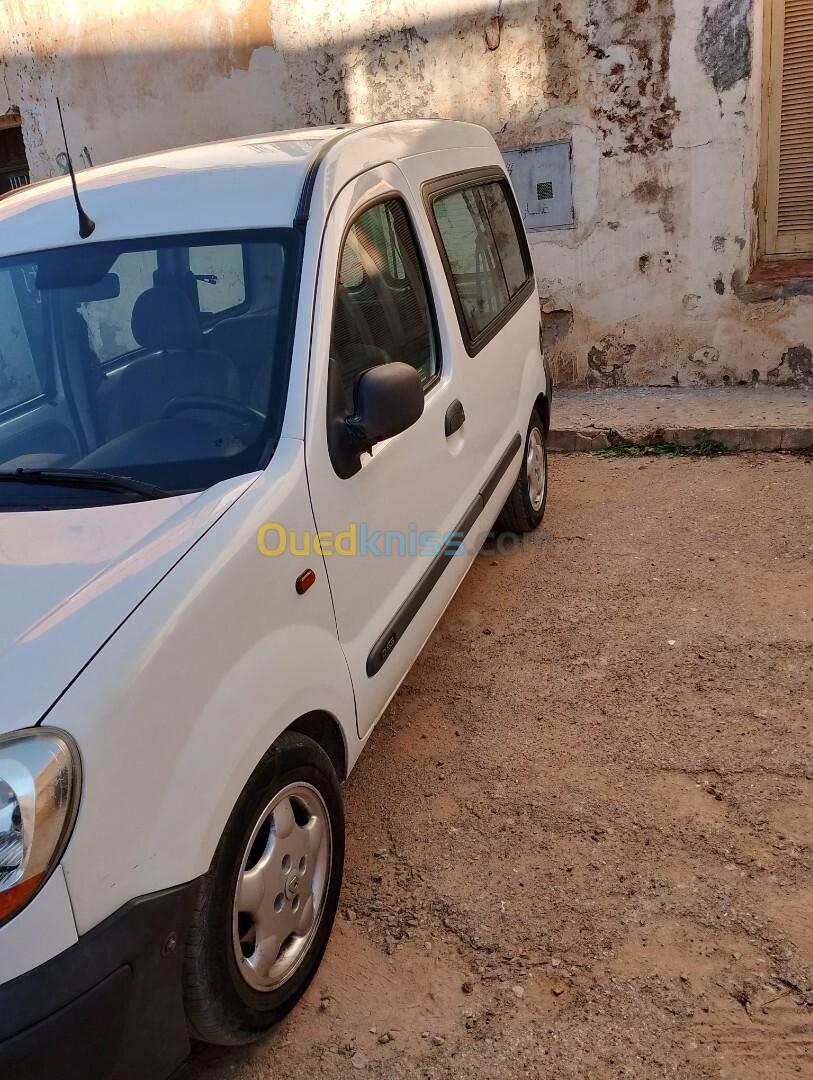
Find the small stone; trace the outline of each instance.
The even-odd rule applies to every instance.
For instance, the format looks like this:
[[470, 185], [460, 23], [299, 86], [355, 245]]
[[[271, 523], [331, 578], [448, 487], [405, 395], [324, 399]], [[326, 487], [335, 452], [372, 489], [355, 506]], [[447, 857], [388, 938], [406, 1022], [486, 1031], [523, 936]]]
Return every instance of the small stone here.
[[444, 1045], [445, 1039], [438, 1035], [432, 1035], [431, 1040], [432, 1044], [437, 1047]]
[[391, 1038], [389, 1032], [385, 1032], [379, 1036], [378, 1041], [381, 1044], [386, 1044], [390, 1042]]
[[673, 648], [676, 644], [676, 640], [674, 639], [667, 639], [667, 644]]
[[561, 966], [561, 958], [555, 957], [550, 959], [550, 965], [555, 968]]
[[564, 992], [564, 988], [560, 986], [554, 986], [552, 990], [553, 995], [557, 997], [561, 996]]
[[345, 916], [346, 920], [351, 922], [356, 920], [356, 914], [354, 910], [350, 908], [345, 910]]
[[370, 876], [372, 882], [377, 884], [382, 882], [382, 874], [379, 872], [373, 872]]
[[368, 1060], [366, 1056], [360, 1053], [355, 1053], [351, 1059], [351, 1063], [354, 1069], [361, 1070], [366, 1069], [368, 1065]]
[[689, 977], [687, 974], [683, 973], [680, 976], [680, 980], [684, 983], [688, 983], [689, 981]]
[[524, 996], [525, 992], [523, 987], [519, 985], [513, 985], [511, 990], [515, 997], [521, 1000]]
[[482, 631], [483, 635], [489, 636], [493, 634], [493, 631], [489, 628], [484, 628]]
[[330, 997], [322, 997], [320, 1001], [319, 1009], [323, 1012], [329, 1008], [331, 1001]]
[[470, 981], [464, 981], [461, 988], [463, 993], [467, 994], [471, 994], [474, 988]]

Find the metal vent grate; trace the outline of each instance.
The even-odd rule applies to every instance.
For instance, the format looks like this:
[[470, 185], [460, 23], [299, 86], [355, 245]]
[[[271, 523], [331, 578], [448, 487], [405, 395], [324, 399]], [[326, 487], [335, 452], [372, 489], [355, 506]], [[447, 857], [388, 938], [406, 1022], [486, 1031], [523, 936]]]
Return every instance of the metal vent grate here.
[[545, 182], [538, 182], [536, 186], [537, 198], [538, 201], [553, 199], [554, 195], [553, 183], [550, 180]]

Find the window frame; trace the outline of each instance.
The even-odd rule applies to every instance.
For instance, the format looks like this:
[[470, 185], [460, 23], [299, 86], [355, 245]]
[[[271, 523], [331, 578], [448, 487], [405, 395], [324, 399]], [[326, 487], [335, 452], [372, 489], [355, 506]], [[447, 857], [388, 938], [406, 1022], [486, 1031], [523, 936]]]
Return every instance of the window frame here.
[[[528, 241], [510, 181], [505, 171], [496, 165], [460, 171], [427, 181], [422, 186], [423, 201], [443, 267], [449, 292], [455, 308], [462, 340], [469, 356], [474, 357], [498, 334], [524, 304], [534, 290], [534, 270]], [[470, 334], [449, 259], [433, 206], [438, 199], [462, 190], [484, 186], [495, 181], [503, 188], [511, 216], [514, 223], [526, 272], [525, 281], [506, 305], [475, 337]], [[503, 276], [504, 270], [501, 256], [488, 211], [483, 202], [483, 209]]]
[[764, 0], [763, 11], [760, 152], [757, 208], [758, 230], [757, 262], [752, 275], [753, 280], [780, 280], [797, 277], [813, 277], [813, 228], [801, 231], [802, 235], [809, 234], [809, 243], [788, 251], [778, 251], [779, 165], [781, 150], [781, 120], [783, 92], [785, 0]]
[[[436, 361], [436, 370], [432, 377], [423, 385], [424, 398], [440, 381], [443, 370], [443, 355], [436, 309], [436, 300], [419, 234], [416, 228], [414, 216], [411, 212], [408, 200], [404, 193], [393, 188], [389, 192], [377, 194], [361, 204], [347, 221], [341, 235], [336, 261], [331, 316], [329, 349], [333, 342], [333, 333], [340, 280], [342, 258], [349, 233], [362, 216], [377, 206], [388, 202], [397, 201], [402, 205], [415, 249], [419, 271], [423, 280], [429, 313], [430, 327], [434, 338]], [[384, 275], [388, 285], [394, 291], [403, 290], [403, 285], [391, 285], [387, 279], [389, 275]], [[332, 398], [328, 392], [328, 401]]]

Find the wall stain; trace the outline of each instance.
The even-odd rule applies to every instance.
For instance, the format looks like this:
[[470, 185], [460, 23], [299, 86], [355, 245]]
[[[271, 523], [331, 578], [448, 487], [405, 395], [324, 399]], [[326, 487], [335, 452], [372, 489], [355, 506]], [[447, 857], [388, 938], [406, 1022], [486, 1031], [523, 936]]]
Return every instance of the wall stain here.
[[696, 43], [697, 57], [710, 77], [717, 92], [722, 94], [750, 75], [752, 62], [752, 39], [750, 27], [751, 0], [720, 0], [714, 7], [706, 4], [703, 9], [702, 25]]
[[636, 185], [632, 192], [633, 198], [642, 203], [656, 205], [658, 215], [666, 231], [670, 233], [674, 232], [673, 190], [651, 174]]
[[542, 341], [544, 350], [550, 350], [568, 336], [574, 326], [574, 313], [572, 308], [567, 302], [557, 298], [545, 297], [540, 297], [540, 316], [542, 328]]
[[228, 52], [228, 60], [233, 67], [245, 71], [249, 69], [252, 57], [256, 49], [264, 47], [271, 47], [275, 45], [270, 18], [270, 0], [244, 0], [244, 4], [234, 21]]
[[504, 20], [504, 15], [498, 14], [491, 18], [484, 28], [484, 38], [486, 46], [489, 51], [494, 51], [499, 48]]
[[588, 377], [588, 385], [613, 386], [626, 385], [625, 366], [630, 363], [637, 348], [635, 344], [625, 342], [622, 335], [610, 334], [603, 336], [598, 344], [591, 347], [588, 353], [587, 360], [589, 370]]
[[607, 137], [618, 130], [623, 138], [622, 149], [627, 152], [649, 156], [671, 145], [672, 133], [680, 115], [674, 97], [669, 90], [670, 50], [675, 18], [672, 0], [639, 0], [634, 4], [627, 0], [589, 0], [587, 9], [588, 39], [596, 58], [610, 57], [622, 45], [629, 56], [629, 63], [615, 61], [608, 67], [604, 85], [597, 87], [594, 109], [600, 126]]
[[806, 345], [801, 344], [791, 347], [783, 354], [779, 364], [767, 372], [768, 381], [782, 385], [797, 386], [813, 386], [813, 351]]

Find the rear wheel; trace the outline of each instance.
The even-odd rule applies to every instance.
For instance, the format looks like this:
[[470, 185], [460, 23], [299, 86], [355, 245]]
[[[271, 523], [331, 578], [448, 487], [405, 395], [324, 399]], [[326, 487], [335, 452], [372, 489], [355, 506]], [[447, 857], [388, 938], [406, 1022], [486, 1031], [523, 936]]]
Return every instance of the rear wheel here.
[[544, 424], [535, 409], [531, 416], [525, 442], [523, 460], [517, 480], [499, 516], [496, 527], [501, 532], [528, 533], [536, 529], [544, 517], [547, 495], [547, 457]]
[[325, 949], [338, 905], [344, 857], [344, 817], [339, 783], [327, 754], [312, 740], [293, 731], [282, 736], [257, 767], [230, 818], [208, 874], [203, 879], [188, 940], [184, 972], [184, 1002], [192, 1036], [204, 1041], [227, 1044], [250, 1042], [263, 1034], [291, 1009], [313, 978]]

